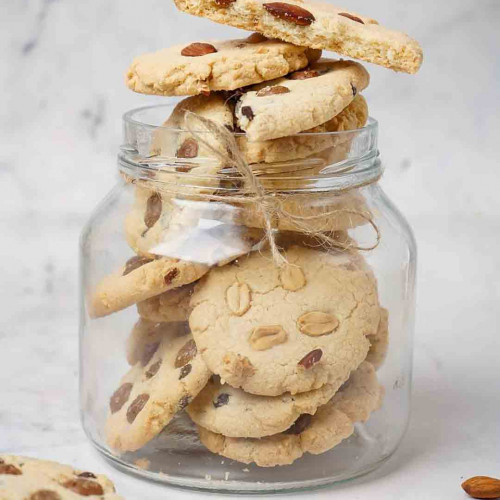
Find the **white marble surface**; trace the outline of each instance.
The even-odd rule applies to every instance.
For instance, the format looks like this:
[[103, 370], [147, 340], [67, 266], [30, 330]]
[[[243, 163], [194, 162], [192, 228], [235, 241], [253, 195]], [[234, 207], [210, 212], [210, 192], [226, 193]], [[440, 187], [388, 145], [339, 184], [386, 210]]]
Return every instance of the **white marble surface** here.
[[[0, 310], [0, 450], [50, 458], [108, 472], [128, 499], [197, 498], [203, 495], [143, 483], [110, 469], [91, 449], [79, 424], [77, 400], [77, 236], [90, 210], [112, 186], [116, 175], [114, 156], [120, 141], [120, 113], [153, 100], [130, 93], [123, 85], [123, 72], [133, 54], [181, 41], [213, 36], [234, 36], [238, 31], [177, 13], [170, 0], [86, 0], [2, 0], [0, 10], [0, 49], [2, 65], [0, 76]], [[381, 121], [381, 148], [387, 169], [383, 185], [412, 223], [420, 246], [418, 309], [416, 336], [413, 416], [407, 436], [394, 458], [378, 472], [347, 485], [306, 495], [314, 498], [373, 499], [464, 499], [459, 486], [463, 477], [478, 474], [500, 475], [500, 258], [500, 213], [498, 144], [500, 129], [500, 2], [496, 0], [422, 0], [418, 2], [351, 0], [343, 3], [393, 26], [403, 28], [421, 40], [426, 51], [425, 66], [417, 76], [411, 77], [372, 67], [372, 85], [366, 93], [373, 114]]]

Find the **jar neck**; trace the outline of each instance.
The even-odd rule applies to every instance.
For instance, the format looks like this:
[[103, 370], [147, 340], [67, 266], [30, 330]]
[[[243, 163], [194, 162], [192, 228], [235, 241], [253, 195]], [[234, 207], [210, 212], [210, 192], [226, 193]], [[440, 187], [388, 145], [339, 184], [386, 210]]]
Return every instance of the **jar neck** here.
[[[381, 176], [383, 171], [377, 147], [378, 123], [371, 118], [363, 129], [330, 133], [303, 133], [291, 137], [258, 143], [247, 142], [245, 134], [223, 134], [230, 143], [230, 148], [225, 142], [222, 148], [212, 133], [180, 130], [153, 123], [149, 115], [157, 110], [164, 117], [167, 112], [162, 105], [132, 111], [124, 116], [124, 143], [118, 155], [119, 169], [129, 182], [145, 181], [154, 189], [159, 191], [171, 189], [178, 193], [185, 189], [187, 193], [203, 192], [210, 188], [224, 194], [233, 194], [242, 190], [248, 183], [248, 177], [265, 191], [288, 193], [343, 192], [376, 183]], [[251, 163], [260, 155], [266, 161]], [[229, 149], [236, 151], [231, 157], [224, 152]], [[239, 156], [235, 162], [234, 154]]]

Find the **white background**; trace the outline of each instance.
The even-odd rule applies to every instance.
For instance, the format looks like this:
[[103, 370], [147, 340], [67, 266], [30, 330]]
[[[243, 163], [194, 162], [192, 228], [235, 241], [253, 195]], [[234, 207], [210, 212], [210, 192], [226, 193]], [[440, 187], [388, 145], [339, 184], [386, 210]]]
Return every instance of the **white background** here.
[[[478, 474], [500, 476], [500, 165], [500, 0], [346, 0], [343, 6], [374, 17], [388, 26], [405, 30], [423, 43], [426, 63], [417, 76], [402, 75], [369, 65], [373, 83], [365, 93], [372, 113], [381, 123], [380, 147], [387, 170], [382, 185], [410, 220], [419, 243], [418, 306], [415, 346], [413, 413], [409, 431], [399, 451], [381, 470], [361, 480], [306, 497], [354, 499], [461, 499], [461, 479]], [[115, 479], [119, 491], [129, 499], [194, 498], [200, 494], [181, 492], [139, 482], [109, 468], [91, 449], [79, 425], [77, 397], [77, 236], [89, 213], [116, 180], [115, 157], [120, 140], [122, 112], [154, 100], [128, 91], [123, 84], [123, 73], [134, 55], [184, 41], [238, 36], [238, 31], [178, 13], [170, 0], [0, 0], [0, 388], [0, 450], [49, 458], [108, 473]]]

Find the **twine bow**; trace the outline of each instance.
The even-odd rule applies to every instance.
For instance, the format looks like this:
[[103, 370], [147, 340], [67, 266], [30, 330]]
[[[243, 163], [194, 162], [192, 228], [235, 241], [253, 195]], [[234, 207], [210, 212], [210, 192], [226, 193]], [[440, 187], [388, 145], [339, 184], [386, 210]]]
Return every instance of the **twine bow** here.
[[[274, 262], [281, 267], [288, 264], [286, 259], [282, 254], [277, 244], [272, 221], [276, 218], [287, 219], [293, 228], [319, 242], [320, 245], [328, 249], [371, 251], [379, 245], [381, 238], [380, 230], [369, 213], [351, 209], [341, 209], [324, 212], [318, 214], [301, 216], [285, 209], [283, 201], [271, 193], [267, 193], [262, 184], [240, 152], [233, 134], [224, 127], [209, 119], [188, 111], [185, 115], [185, 125], [188, 131], [195, 140], [202, 144], [219, 159], [223, 167], [232, 166], [242, 176], [244, 183], [244, 196], [224, 196], [222, 200], [237, 203], [247, 203], [252, 202], [260, 211], [264, 221], [264, 229]], [[351, 240], [346, 243], [340, 242], [334, 237], [333, 231], [326, 232], [316, 229], [312, 230], [311, 226], [316, 222], [340, 215], [354, 215], [367, 221], [376, 232], [376, 240], [373, 245], [365, 247], [356, 246]], [[211, 143], [205, 139], [207, 133], [210, 134]], [[215, 195], [213, 198], [222, 199]]]

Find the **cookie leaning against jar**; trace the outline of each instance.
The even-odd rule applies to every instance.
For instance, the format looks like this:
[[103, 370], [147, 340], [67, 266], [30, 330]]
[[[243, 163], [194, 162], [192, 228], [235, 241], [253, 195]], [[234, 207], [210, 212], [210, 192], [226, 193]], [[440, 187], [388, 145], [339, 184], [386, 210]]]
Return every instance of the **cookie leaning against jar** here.
[[5, 500], [67, 500], [97, 496], [103, 500], [119, 500], [123, 498], [115, 493], [115, 488], [113, 484], [106, 476], [83, 470], [79, 470], [70, 466], [51, 461], [22, 456], [6, 455], [0, 455], [0, 499]]
[[219, 375], [224, 382], [253, 394], [275, 396], [288, 392], [294, 394], [316, 389], [326, 384], [344, 383], [365, 358], [369, 348], [367, 336], [376, 332], [379, 322], [378, 292], [375, 277], [360, 255], [353, 252], [326, 252], [292, 245], [284, 254], [289, 264], [281, 268], [274, 263], [270, 252], [253, 253], [221, 268], [215, 268], [196, 285], [191, 301], [193, 308], [189, 321], [191, 331], [203, 358], [212, 372]]
[[122, 379], [119, 386], [110, 398], [109, 413], [106, 425], [107, 444], [114, 450], [122, 452], [127, 451], [134, 451], [142, 447], [159, 433], [178, 412], [182, 411], [205, 386], [211, 374], [201, 357], [191, 335], [184, 332], [166, 331], [158, 342], [150, 344], [150, 348], [143, 351], [143, 356]]
[[277, 40], [268, 40], [264, 37], [253, 35], [245, 39], [222, 41], [197, 42], [181, 45], [139, 56], [135, 59], [127, 73], [127, 84], [130, 89], [144, 94], [186, 96], [225, 90], [231, 90], [273, 79], [305, 67], [320, 57], [321, 51], [301, 47]]
[[416, 73], [422, 64], [423, 56], [421, 47], [417, 42], [404, 33], [388, 29], [382, 26], [375, 20], [326, 3], [303, 0], [287, 0], [287, 2], [269, 2], [265, 0], [235, 0], [215, 3], [211, 0], [175, 0], [177, 7], [181, 10], [191, 14], [208, 18], [216, 22], [248, 30], [255, 30], [270, 38], [280, 39], [297, 45], [333, 51], [343, 55], [380, 65], [397, 71]]
[[320, 407], [313, 416], [305, 414], [300, 416], [290, 428], [282, 433], [258, 439], [226, 437], [198, 426], [200, 440], [210, 451], [231, 459], [248, 464], [253, 462], [262, 467], [271, 467], [290, 464], [306, 453], [321, 454], [333, 448], [354, 433], [354, 422], [367, 421], [370, 414], [381, 406], [384, 391], [377, 381], [374, 368], [365, 361], [351, 376], [349, 380], [328, 403]]

